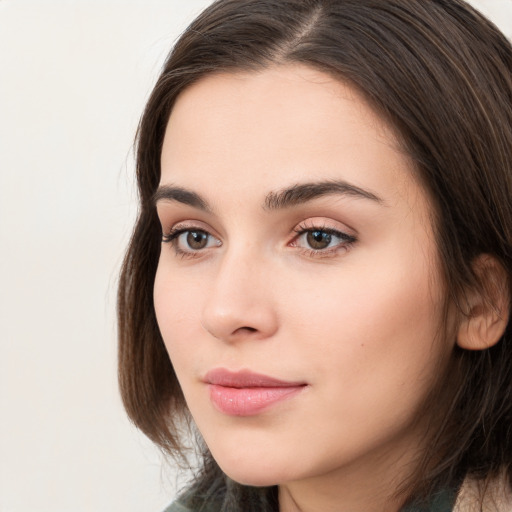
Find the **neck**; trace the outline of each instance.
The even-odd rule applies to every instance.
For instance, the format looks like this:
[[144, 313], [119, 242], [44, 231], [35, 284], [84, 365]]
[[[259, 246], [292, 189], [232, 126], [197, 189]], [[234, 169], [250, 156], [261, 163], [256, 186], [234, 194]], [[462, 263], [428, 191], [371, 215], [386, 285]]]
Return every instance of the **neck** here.
[[377, 454], [372, 454], [366, 460], [330, 471], [312, 478], [287, 483], [279, 486], [279, 512], [400, 512], [406, 497], [402, 495], [397, 495], [397, 491], [414, 469], [415, 455], [411, 456], [409, 451], [402, 452], [402, 456], [396, 457], [396, 451], [387, 450]]

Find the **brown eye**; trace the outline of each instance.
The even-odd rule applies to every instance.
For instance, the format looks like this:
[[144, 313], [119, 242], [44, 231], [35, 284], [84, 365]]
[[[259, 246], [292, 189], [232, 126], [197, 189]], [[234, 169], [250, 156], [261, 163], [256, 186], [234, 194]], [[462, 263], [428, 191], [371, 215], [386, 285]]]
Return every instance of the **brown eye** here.
[[311, 227], [299, 226], [295, 231], [297, 234], [290, 245], [307, 251], [301, 254], [305, 254], [309, 257], [317, 257], [321, 258], [330, 257], [335, 257], [344, 253], [350, 249], [357, 240], [354, 236], [335, 229], [320, 227]]
[[205, 248], [208, 244], [208, 233], [201, 231], [187, 231], [186, 242], [189, 248], [195, 250], [199, 250]]
[[319, 250], [326, 249], [331, 243], [332, 239], [332, 235], [330, 233], [323, 231], [318, 230], [312, 231], [307, 232], [306, 239], [307, 243], [311, 248], [315, 250]]
[[198, 256], [215, 247], [220, 247], [222, 244], [220, 240], [212, 235], [208, 232], [202, 229], [184, 228], [176, 227], [169, 234], [162, 237], [162, 242], [170, 244], [174, 249], [176, 254], [182, 257], [193, 257], [194, 255]]

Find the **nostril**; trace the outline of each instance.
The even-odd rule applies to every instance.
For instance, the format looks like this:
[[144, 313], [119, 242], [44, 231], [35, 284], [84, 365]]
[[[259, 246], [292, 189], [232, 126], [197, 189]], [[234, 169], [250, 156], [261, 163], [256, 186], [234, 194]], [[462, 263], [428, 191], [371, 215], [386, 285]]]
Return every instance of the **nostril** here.
[[255, 332], [258, 330], [256, 328], [248, 327], [242, 327], [236, 330], [238, 331]]

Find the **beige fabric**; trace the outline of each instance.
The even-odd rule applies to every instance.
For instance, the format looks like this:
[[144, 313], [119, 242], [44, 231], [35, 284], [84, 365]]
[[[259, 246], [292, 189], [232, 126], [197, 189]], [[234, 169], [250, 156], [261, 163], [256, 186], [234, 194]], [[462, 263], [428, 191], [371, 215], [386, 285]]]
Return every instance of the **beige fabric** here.
[[454, 512], [474, 512], [482, 510], [484, 512], [512, 512], [512, 492], [505, 480], [506, 479], [497, 479], [486, 487], [484, 494], [484, 498], [481, 510], [479, 504], [484, 487], [481, 482], [473, 480], [466, 480], [461, 489], [454, 508]]

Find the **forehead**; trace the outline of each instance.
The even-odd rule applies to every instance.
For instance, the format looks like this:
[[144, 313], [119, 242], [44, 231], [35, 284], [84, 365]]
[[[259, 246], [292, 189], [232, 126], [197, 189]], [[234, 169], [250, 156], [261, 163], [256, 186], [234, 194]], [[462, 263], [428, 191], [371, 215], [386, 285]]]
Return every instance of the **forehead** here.
[[315, 180], [343, 179], [363, 188], [380, 189], [383, 194], [392, 199], [414, 181], [412, 161], [400, 150], [392, 129], [365, 101], [356, 89], [319, 71], [301, 65], [271, 67], [259, 72], [220, 74], [209, 75], [188, 88], [178, 97], [168, 122], [162, 153], [162, 184], [171, 183], [194, 188], [206, 194], [236, 191], [239, 196], [250, 197], [301, 182]]

